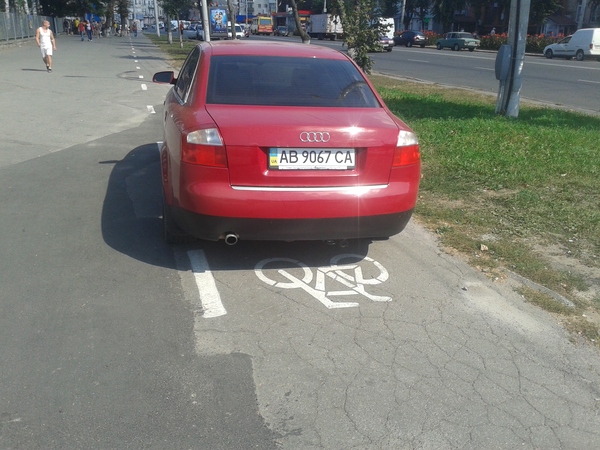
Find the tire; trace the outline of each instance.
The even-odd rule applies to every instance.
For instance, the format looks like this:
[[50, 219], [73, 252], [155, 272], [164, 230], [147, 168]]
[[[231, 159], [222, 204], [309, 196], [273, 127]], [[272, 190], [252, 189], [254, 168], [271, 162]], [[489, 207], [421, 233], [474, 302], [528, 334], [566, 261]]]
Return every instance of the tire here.
[[170, 207], [163, 198], [163, 208], [162, 231], [163, 237], [166, 243], [171, 245], [180, 244], [192, 243], [196, 239], [189, 235], [179, 228], [174, 219]]
[[425, 48], [425, 44], [421, 44], [423, 45], [420, 45], [420, 48]]
[[406, 47], [412, 47], [413, 44], [412, 41], [407, 41], [406, 43]]
[[586, 58], [585, 57], [583, 50], [578, 50], [576, 53], [575, 57], [577, 61], [582, 61]]
[[545, 53], [545, 57], [548, 59], [552, 59], [553, 57], [553, 53], [551, 49], [547, 49]]
[[460, 47], [459, 44], [454, 44], [453, 49], [455, 51], [460, 51]]
[[474, 52], [475, 48], [469, 48], [470, 53], [471, 52]]
[[437, 43], [436, 46], [437, 50], [442, 50], [443, 48], [444, 47], [440, 44], [442, 43]]

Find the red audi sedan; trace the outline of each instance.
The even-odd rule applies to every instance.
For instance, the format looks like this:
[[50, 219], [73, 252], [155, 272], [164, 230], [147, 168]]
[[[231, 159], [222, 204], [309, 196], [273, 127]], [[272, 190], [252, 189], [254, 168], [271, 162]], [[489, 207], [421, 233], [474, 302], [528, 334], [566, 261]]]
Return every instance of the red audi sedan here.
[[416, 202], [420, 177], [420, 155], [417, 137], [406, 124], [392, 114], [358, 66], [343, 53], [326, 47], [296, 43], [233, 40], [201, 43], [190, 52], [176, 78], [174, 72], [158, 72], [152, 81], [173, 84], [164, 103], [164, 137], [161, 153], [162, 178], [164, 197], [163, 229], [165, 238], [170, 243], [182, 242], [192, 237], [235, 244], [238, 240], [319, 240], [332, 241], [363, 238], [386, 238], [402, 231], [409, 220]]

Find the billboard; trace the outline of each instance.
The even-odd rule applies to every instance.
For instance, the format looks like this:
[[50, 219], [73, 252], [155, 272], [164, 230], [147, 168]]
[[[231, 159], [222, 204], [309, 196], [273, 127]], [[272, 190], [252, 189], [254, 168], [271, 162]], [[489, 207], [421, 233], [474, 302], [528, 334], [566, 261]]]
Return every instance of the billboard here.
[[211, 38], [227, 38], [227, 31], [228, 17], [226, 8], [214, 7], [209, 8], [209, 23], [210, 21]]

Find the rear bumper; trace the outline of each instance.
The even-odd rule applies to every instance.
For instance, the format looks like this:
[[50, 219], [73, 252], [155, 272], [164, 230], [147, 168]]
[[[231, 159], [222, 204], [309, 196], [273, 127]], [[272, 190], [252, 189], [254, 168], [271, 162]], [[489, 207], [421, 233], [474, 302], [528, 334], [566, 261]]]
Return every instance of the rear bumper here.
[[303, 219], [268, 219], [208, 216], [191, 212], [185, 209], [170, 207], [175, 220], [182, 229], [191, 235], [201, 239], [216, 241], [220, 239], [224, 239], [227, 234], [236, 234], [240, 240], [282, 240], [286, 241], [303, 240], [328, 240], [370, 238], [385, 238], [401, 232], [409, 221], [412, 214], [412, 210], [399, 213], [364, 217]]
[[420, 164], [392, 169], [389, 184], [368, 186], [324, 187], [252, 187], [230, 186], [228, 169], [204, 168], [200, 166], [182, 165], [179, 180], [174, 185], [164, 184], [166, 202], [177, 224], [190, 235], [207, 240], [218, 240], [230, 233], [238, 235], [239, 239], [254, 240], [321, 240], [389, 237], [402, 231], [410, 219], [416, 203], [420, 178]]

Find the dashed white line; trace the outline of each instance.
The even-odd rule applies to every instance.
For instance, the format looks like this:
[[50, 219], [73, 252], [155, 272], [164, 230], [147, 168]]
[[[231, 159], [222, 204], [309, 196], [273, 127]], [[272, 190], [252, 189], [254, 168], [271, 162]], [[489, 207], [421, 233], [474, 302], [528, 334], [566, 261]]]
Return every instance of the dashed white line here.
[[576, 81], [586, 83], [600, 84], [600, 81], [585, 80], [581, 79]]
[[152, 105], [147, 105], [147, 109], [149, 113], [154, 114], [155, 114], [155, 111]]
[[139, 75], [139, 78], [142, 79], [145, 77], [143, 75]]
[[138, 66], [135, 67], [137, 68], [135, 69], [140, 70], [140, 67]]
[[141, 84], [141, 89], [145, 91], [148, 89], [146, 84]]
[[227, 314], [227, 312], [223, 305], [208, 263], [206, 259], [204, 251], [200, 250], [191, 250], [187, 252], [198, 289], [203, 311], [202, 317], [207, 318], [215, 318]]

